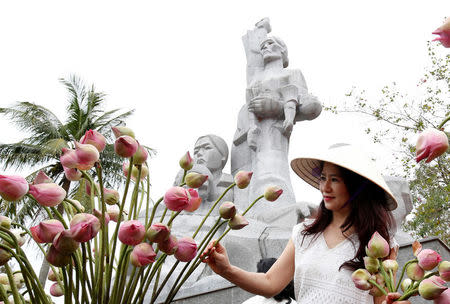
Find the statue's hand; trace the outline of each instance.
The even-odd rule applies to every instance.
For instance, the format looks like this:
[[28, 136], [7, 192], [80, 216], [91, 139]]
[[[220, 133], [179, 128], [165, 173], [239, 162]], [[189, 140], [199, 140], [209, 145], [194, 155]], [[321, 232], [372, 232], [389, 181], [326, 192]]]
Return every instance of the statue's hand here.
[[253, 113], [259, 118], [275, 118], [279, 117], [283, 113], [283, 109], [282, 104], [278, 102], [269, 97], [266, 96], [262, 97], [256, 97], [250, 101], [248, 106], [248, 110]]
[[267, 33], [270, 33], [271, 31], [271, 27], [269, 18], [266, 17], [256, 23], [255, 26], [257, 28], [261, 27], [266, 29]]

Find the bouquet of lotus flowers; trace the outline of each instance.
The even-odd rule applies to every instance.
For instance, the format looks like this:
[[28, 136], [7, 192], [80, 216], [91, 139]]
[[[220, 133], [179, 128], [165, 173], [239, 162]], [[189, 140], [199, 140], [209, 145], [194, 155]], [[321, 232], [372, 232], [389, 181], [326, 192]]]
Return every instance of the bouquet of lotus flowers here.
[[[417, 240], [413, 244], [413, 253], [415, 258], [407, 262], [403, 267], [400, 278], [396, 281], [395, 276], [399, 266], [396, 260], [386, 259], [390, 252], [389, 243], [376, 231], [371, 238], [366, 248], [367, 255], [364, 259], [365, 269], [359, 269], [353, 272], [352, 279], [356, 287], [363, 290], [369, 290], [370, 295], [377, 296], [388, 295], [388, 293], [397, 293], [399, 286], [403, 292], [395, 301], [399, 301], [406, 300], [413, 296], [419, 295], [426, 300], [433, 300], [439, 304], [450, 303], [450, 290], [445, 286], [446, 282], [450, 281], [450, 261], [442, 261], [441, 256], [433, 250], [429, 249], [422, 249], [421, 245]], [[407, 278], [403, 278], [406, 271]]]
[[[114, 145], [115, 153], [125, 159], [123, 168], [126, 179], [122, 194], [115, 190], [105, 188], [99, 156], [106, 144], [105, 138], [98, 132], [90, 130], [74, 145], [74, 149], [63, 149], [60, 160], [68, 180], [82, 182], [89, 197], [89, 206], [83, 206], [79, 201], [67, 197], [67, 192], [41, 171], [30, 185], [23, 177], [0, 175], [0, 197], [12, 203], [26, 197], [32, 199], [44, 209], [49, 218], [29, 229], [4, 216], [0, 216], [0, 266], [5, 266], [6, 274], [0, 275], [0, 300], [4, 303], [52, 303], [52, 297], [64, 296], [64, 303], [143, 303], [148, 290], [152, 286], [151, 300], [145, 303], [154, 303], [179, 264], [185, 263], [177, 277], [163, 301], [169, 304], [191, 274], [201, 264], [200, 255], [216, 233], [224, 230], [219, 239], [223, 238], [231, 229], [241, 229], [248, 224], [244, 216], [255, 203], [265, 196], [270, 201], [275, 201], [283, 191], [277, 187], [268, 187], [265, 194], [255, 199], [244, 212], [239, 215], [233, 202], [224, 202], [216, 208], [226, 193], [235, 186], [242, 189], [249, 185], [252, 173], [242, 171], [236, 174], [234, 181], [213, 204], [192, 235], [177, 238], [172, 230], [172, 223], [181, 212], [195, 212], [202, 202], [196, 189], [208, 179], [206, 175], [189, 172], [194, 163], [188, 152], [179, 161], [184, 173], [181, 184], [168, 190], [163, 197], [153, 203], [149, 197], [150, 184], [146, 162], [149, 152], [135, 140], [133, 131], [125, 127], [117, 127], [113, 129], [116, 138]], [[28, 235], [34, 240], [51, 266], [48, 279], [54, 282], [47, 295], [22, 247]], [[215, 208], [217, 220], [198, 242], [195, 238]], [[161, 269], [169, 255], [174, 255], [176, 261], [168, 273], [162, 274]], [[146, 214], [144, 223], [139, 220], [139, 214]], [[219, 229], [227, 224], [229, 229]]]

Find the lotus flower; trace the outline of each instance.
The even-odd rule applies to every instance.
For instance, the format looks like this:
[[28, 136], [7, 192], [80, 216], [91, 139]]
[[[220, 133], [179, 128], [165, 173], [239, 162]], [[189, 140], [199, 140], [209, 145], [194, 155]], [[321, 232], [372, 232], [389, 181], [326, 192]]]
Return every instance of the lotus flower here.
[[92, 145], [100, 152], [101, 152], [105, 149], [106, 143], [106, 139], [102, 134], [95, 130], [87, 130], [85, 134], [80, 140], [81, 145], [82, 144], [88, 144]]
[[134, 247], [130, 255], [130, 261], [132, 265], [136, 267], [140, 267], [145, 266], [155, 261], [156, 254], [153, 249], [151, 245], [147, 243], [140, 243]]
[[28, 192], [29, 188], [28, 182], [24, 178], [19, 176], [7, 175], [0, 175], [0, 195], [4, 200], [9, 201], [17, 201], [21, 199]]
[[62, 149], [62, 154], [60, 157], [60, 161], [63, 167], [70, 168], [76, 168], [78, 164], [78, 157], [76, 151], [71, 149], [65, 148]]
[[444, 47], [449, 48], [450, 46], [450, 17], [446, 19], [445, 23], [434, 31], [433, 34], [439, 35], [440, 36], [436, 38], [432, 41], [439, 41]]
[[160, 223], [153, 223], [149, 228], [146, 233], [146, 235], [147, 239], [151, 242], [160, 243], [165, 241], [169, 238], [170, 234], [170, 229], [167, 225]]
[[172, 234], [171, 234], [168, 239], [160, 243], [158, 243], [158, 249], [168, 255], [173, 255], [176, 251], [178, 247], [178, 241], [176, 237]]
[[0, 215], [0, 226], [7, 229], [10, 229], [11, 225], [11, 219], [9, 217], [2, 215]]
[[129, 220], [131, 221], [126, 221], [121, 224], [119, 231], [118, 237], [121, 242], [127, 245], [133, 246], [138, 244], [142, 242], [145, 237], [145, 228], [143, 224], [136, 220]]
[[229, 219], [233, 218], [236, 214], [236, 207], [234, 203], [227, 201], [223, 203], [222, 203], [220, 207], [219, 208], [219, 212], [220, 216], [224, 219]]
[[188, 151], [184, 156], [180, 159], [179, 164], [181, 168], [187, 171], [191, 169], [192, 169], [193, 165], [193, 160]]
[[141, 164], [145, 163], [148, 157], [148, 153], [146, 149], [138, 143], [138, 147], [136, 152], [134, 153], [133, 158], [133, 164], [141, 165]]
[[138, 146], [138, 144], [136, 140], [130, 136], [124, 135], [116, 139], [114, 146], [115, 153], [120, 156], [126, 158], [128, 158], [132, 156], [136, 153]]
[[437, 266], [442, 259], [440, 255], [436, 252], [434, 250], [428, 249], [423, 249], [418, 253], [417, 257], [419, 266], [423, 269], [426, 270], [431, 270]]
[[53, 183], [53, 180], [49, 177], [41, 170], [36, 176], [34, 179], [33, 184], [49, 183]]
[[448, 288], [444, 285], [445, 283], [446, 282], [439, 277], [437, 276], [431, 276], [431, 277], [423, 280], [419, 285], [418, 291], [419, 291], [420, 296], [427, 300], [430, 300], [438, 298], [442, 292], [443, 292]]
[[200, 206], [202, 201], [202, 199], [199, 195], [197, 191], [197, 190], [189, 188], [187, 190], [190, 196], [189, 203], [189, 205], [185, 210], [189, 212], [193, 212], [197, 210]]
[[54, 266], [58, 267], [62, 267], [67, 265], [70, 263], [71, 259], [70, 255], [65, 255], [56, 250], [56, 248], [52, 245], [51, 245], [47, 253], [46, 258], [47, 261]]
[[410, 287], [413, 282], [410, 278], [405, 278], [402, 282], [400, 286], [402, 291], [404, 292]]
[[412, 280], [417, 281], [423, 278], [425, 273], [423, 269], [417, 264], [419, 263], [410, 263], [406, 268], [406, 273], [408, 277]]
[[2, 266], [6, 264], [10, 259], [11, 258], [11, 254], [6, 250], [2, 248], [0, 248], [0, 266]]
[[101, 228], [101, 224], [97, 217], [91, 214], [85, 213], [80, 213], [75, 215], [72, 219], [70, 223], [70, 229], [72, 233], [74, 239], [79, 242], [86, 242], [94, 238], [97, 234]]
[[63, 168], [65, 175], [66, 178], [71, 181], [78, 181], [80, 180], [82, 176], [82, 172], [75, 168], [71, 168], [65, 167], [63, 165]]
[[438, 268], [439, 274], [442, 279], [448, 282], [449, 280], [450, 282], [450, 262], [448, 261], [443, 261], [439, 264]]
[[69, 255], [76, 251], [79, 247], [79, 242], [75, 241], [70, 230], [63, 230], [56, 235], [53, 241], [53, 245], [57, 251], [63, 254], [68, 255]]
[[390, 251], [389, 245], [387, 241], [376, 231], [372, 236], [368, 243], [368, 245], [366, 249], [366, 252], [369, 257], [376, 258], [383, 258], [389, 255]]
[[392, 259], [387, 259], [382, 262], [383, 266], [386, 271], [391, 270], [393, 273], [394, 275], [397, 271], [399, 266], [397, 261]]
[[167, 208], [173, 211], [181, 211], [189, 207], [189, 204], [190, 196], [188, 192], [185, 188], [179, 187], [172, 187], [165, 193], [164, 198], [164, 202]]
[[239, 230], [243, 228], [249, 224], [247, 220], [241, 215], [240, 214], [236, 214], [228, 223], [229, 227], [233, 230]]
[[76, 168], [80, 170], [87, 170], [91, 169], [98, 160], [99, 158], [99, 153], [97, 149], [97, 148], [90, 144], [82, 144], [78, 142], [75, 142], [75, 147], [76, 147], [75, 151], [77, 156], [77, 163]]
[[357, 288], [363, 290], [369, 290], [373, 287], [372, 286], [368, 281], [371, 277], [370, 273], [365, 269], [358, 269], [352, 273], [351, 278]]
[[50, 286], [50, 294], [55, 297], [60, 297], [64, 295], [64, 290], [58, 282], [54, 283]]
[[434, 299], [434, 304], [446, 304], [450, 303], [450, 289], [446, 289], [445, 291], [440, 294], [440, 296]]
[[245, 188], [249, 185], [253, 172], [245, 171], [240, 171], [235, 175], [234, 180], [235, 182], [237, 187], [240, 189], [244, 189]]
[[58, 278], [56, 274], [54, 273], [52, 268], [50, 268], [47, 278], [48, 278], [48, 280], [55, 282], [57, 282]]
[[420, 134], [416, 144], [416, 163], [426, 158], [426, 163], [428, 163], [434, 159], [438, 157], [447, 151], [449, 144], [447, 136], [445, 132], [435, 129], [427, 129]]
[[379, 268], [380, 264], [379, 260], [377, 258], [367, 257], [367, 256], [363, 258], [365, 267], [366, 271], [367, 270], [372, 274], [377, 273]]
[[66, 196], [66, 191], [60, 186], [54, 183], [45, 183], [43, 184], [29, 185], [29, 192], [40, 205], [48, 207], [53, 207], [59, 204], [63, 201]]
[[117, 222], [119, 218], [120, 212], [120, 208], [116, 205], [115, 205], [107, 208], [107, 212], [109, 216], [111, 221]]
[[34, 240], [38, 243], [52, 243], [55, 236], [59, 233], [64, 230], [64, 228], [63, 224], [59, 221], [55, 219], [49, 219], [51, 220], [46, 220], [35, 226], [30, 228], [30, 231]]
[[266, 200], [272, 202], [278, 199], [278, 198], [283, 192], [283, 191], [280, 187], [276, 186], [271, 186], [267, 187], [264, 193], [264, 196]]
[[113, 132], [116, 138], [118, 138], [125, 135], [129, 136], [133, 138], [135, 138], [135, 135], [132, 129], [129, 128], [124, 126], [115, 126], [117, 127], [112, 127]]
[[194, 172], [190, 172], [186, 175], [185, 179], [186, 185], [191, 188], [197, 188], [201, 187], [208, 178], [208, 175], [204, 175], [199, 173]]
[[183, 262], [188, 262], [192, 260], [197, 254], [197, 246], [195, 242], [192, 238], [188, 237], [185, 237], [178, 240], [178, 247], [174, 255], [177, 260]]

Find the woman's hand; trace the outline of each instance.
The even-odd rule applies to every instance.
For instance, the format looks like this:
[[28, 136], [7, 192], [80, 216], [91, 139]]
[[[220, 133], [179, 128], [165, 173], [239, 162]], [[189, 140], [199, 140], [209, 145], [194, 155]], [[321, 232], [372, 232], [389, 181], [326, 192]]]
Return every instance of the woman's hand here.
[[218, 275], [222, 275], [228, 271], [231, 267], [227, 254], [226, 250], [219, 242], [214, 246], [216, 240], [212, 240], [208, 245], [205, 250], [200, 257], [203, 263], [207, 263], [210, 268]]
[[381, 303], [384, 304], [393, 304], [391, 303], [400, 304], [411, 304], [411, 302], [407, 300], [394, 302], [395, 300], [400, 298], [401, 296], [401, 294], [399, 293], [389, 293], [385, 300]]

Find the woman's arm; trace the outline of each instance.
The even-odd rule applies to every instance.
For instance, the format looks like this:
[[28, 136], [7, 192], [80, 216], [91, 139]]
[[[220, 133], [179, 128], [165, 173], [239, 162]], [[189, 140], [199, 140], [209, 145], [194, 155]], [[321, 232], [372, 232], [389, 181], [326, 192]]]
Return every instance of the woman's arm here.
[[210, 254], [203, 261], [207, 263], [215, 273], [220, 275], [234, 284], [247, 291], [254, 294], [258, 294], [267, 297], [271, 297], [279, 293], [292, 279], [294, 275], [294, 247], [293, 243], [290, 239], [282, 254], [272, 266], [267, 273], [259, 273], [249, 272], [230, 264], [228, 258], [225, 248], [221, 244], [217, 244], [216, 247], [212, 247], [213, 243], [210, 243], [204, 254], [209, 250]]

